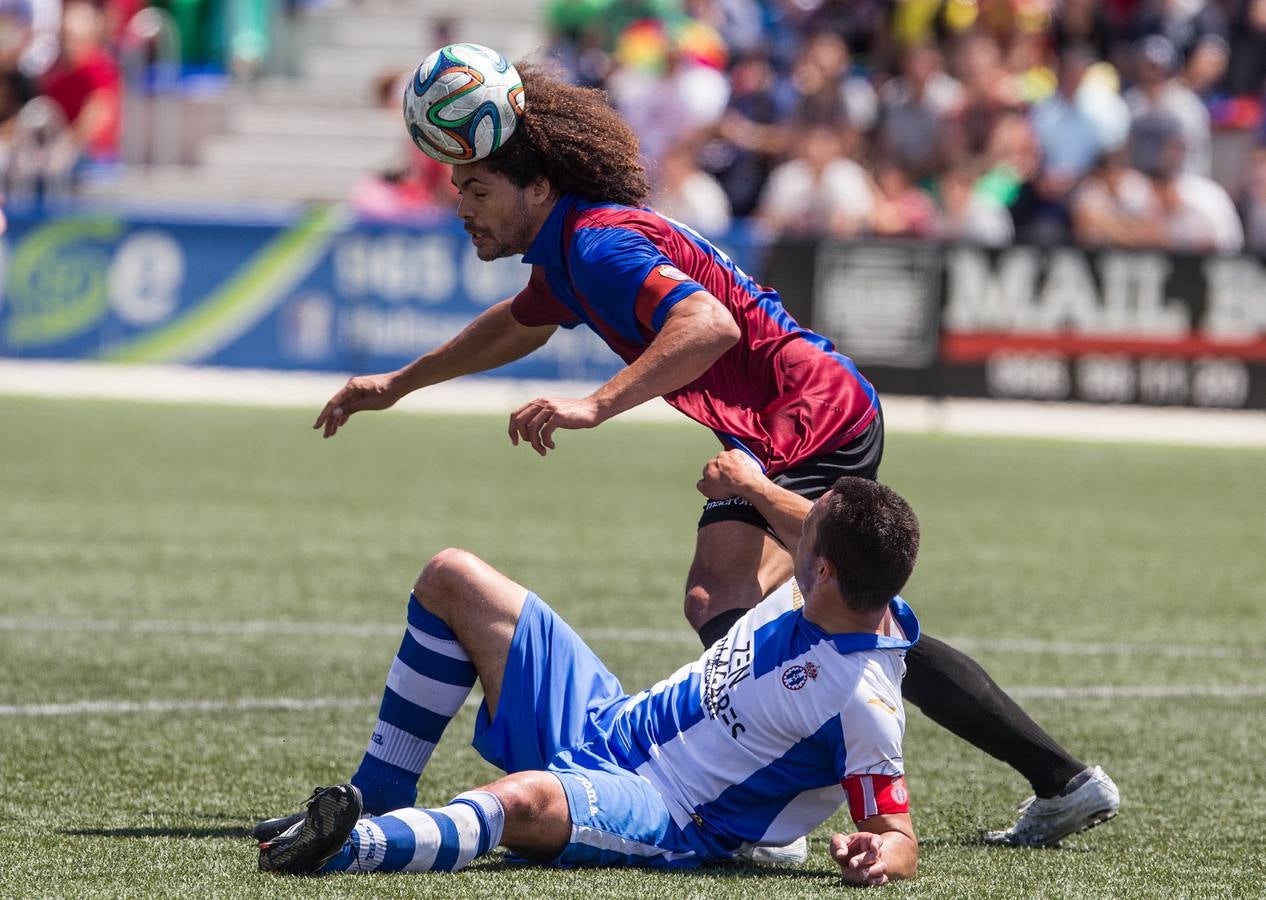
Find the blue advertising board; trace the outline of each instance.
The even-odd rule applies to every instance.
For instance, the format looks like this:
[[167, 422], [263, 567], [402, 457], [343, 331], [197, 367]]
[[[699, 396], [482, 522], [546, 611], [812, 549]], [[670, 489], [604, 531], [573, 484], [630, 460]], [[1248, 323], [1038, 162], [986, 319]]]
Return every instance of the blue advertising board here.
[[[82, 211], [42, 217], [12, 216], [0, 247], [0, 357], [81, 359], [346, 372], [389, 371], [448, 341], [485, 308], [520, 291], [529, 273], [517, 258], [482, 262], [455, 218], [426, 228], [352, 222], [337, 208], [324, 208], [292, 221], [199, 221]], [[619, 370], [620, 360], [584, 327], [560, 331], [540, 351], [497, 371], [500, 376], [536, 379], [604, 380]], [[748, 233], [738, 230], [720, 242], [742, 266], [753, 254]]]

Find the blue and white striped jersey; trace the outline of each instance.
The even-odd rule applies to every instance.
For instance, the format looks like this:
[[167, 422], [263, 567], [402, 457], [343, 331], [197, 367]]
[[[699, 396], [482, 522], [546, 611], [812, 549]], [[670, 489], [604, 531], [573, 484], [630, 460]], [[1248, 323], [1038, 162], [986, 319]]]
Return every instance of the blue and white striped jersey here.
[[902, 741], [905, 721], [900, 689], [906, 649], [918, 638], [919, 624], [913, 610], [898, 597], [891, 602], [893, 626], [889, 635], [828, 634], [804, 617], [798, 588], [790, 581], [732, 626], [728, 634], [699, 658], [651, 688], [629, 698], [604, 722], [611, 758], [647, 779], [663, 796], [674, 819], [696, 851], [709, 857], [727, 856], [743, 843], [780, 845], [809, 832], [831, 816], [846, 801], [843, 778], [861, 774], [894, 776], [903, 774]]

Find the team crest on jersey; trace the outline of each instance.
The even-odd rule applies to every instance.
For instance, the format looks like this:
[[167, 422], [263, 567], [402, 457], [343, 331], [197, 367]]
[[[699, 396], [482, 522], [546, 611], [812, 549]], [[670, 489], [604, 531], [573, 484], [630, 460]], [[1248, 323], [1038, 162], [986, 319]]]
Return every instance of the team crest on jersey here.
[[787, 668], [782, 674], [781, 679], [784, 686], [787, 690], [797, 691], [803, 688], [809, 681], [817, 678], [818, 672], [816, 666], [809, 661], [802, 665], [797, 665]]
[[676, 281], [683, 282], [689, 280], [689, 276], [674, 266], [668, 265], [661, 265], [657, 271], [660, 276]]
[[891, 792], [891, 798], [896, 804], [903, 805], [908, 802], [908, 793], [903, 779], [898, 778], [892, 785]]

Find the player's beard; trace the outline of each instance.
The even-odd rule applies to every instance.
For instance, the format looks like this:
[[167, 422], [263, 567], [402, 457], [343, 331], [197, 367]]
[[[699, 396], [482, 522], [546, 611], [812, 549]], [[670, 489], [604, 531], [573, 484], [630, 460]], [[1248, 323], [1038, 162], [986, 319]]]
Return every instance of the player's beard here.
[[490, 232], [485, 232], [480, 235], [484, 240], [483, 245], [475, 247], [478, 257], [483, 261], [489, 261], [521, 254], [526, 251], [531, 241], [532, 234], [526, 199], [522, 191], [515, 192], [515, 203], [506, 225], [504, 240], [499, 239]]

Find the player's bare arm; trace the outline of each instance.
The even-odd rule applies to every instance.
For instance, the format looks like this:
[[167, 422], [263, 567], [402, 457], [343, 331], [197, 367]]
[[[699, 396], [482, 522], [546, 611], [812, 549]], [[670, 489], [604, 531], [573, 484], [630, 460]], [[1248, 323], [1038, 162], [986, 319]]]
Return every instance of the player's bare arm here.
[[738, 496], [753, 504], [774, 530], [780, 542], [793, 554], [801, 537], [804, 520], [812, 506], [812, 501], [778, 486], [765, 475], [758, 464], [747, 454], [739, 450], [728, 450], [720, 453], [705, 464], [697, 489], [708, 499], [723, 499]]
[[830, 854], [840, 866], [844, 882], [861, 886], [881, 886], [892, 880], [912, 878], [917, 870], [918, 845], [909, 813], [874, 816], [857, 823], [859, 831], [848, 835], [836, 833], [831, 839]]
[[584, 429], [596, 426], [620, 413], [689, 384], [705, 372], [740, 339], [740, 329], [728, 309], [709, 293], [698, 291], [675, 304], [666, 316], [663, 327], [641, 356], [588, 397], [581, 399], [537, 398], [514, 412], [509, 423], [509, 438], [517, 446], [520, 440], [526, 441], [542, 456], [556, 447], [551, 436], [556, 429]]
[[323, 437], [332, 437], [356, 411], [387, 409], [410, 392], [464, 375], [489, 370], [526, 356], [546, 343], [555, 330], [555, 326], [524, 326], [510, 312], [511, 301], [506, 300], [489, 308], [451, 340], [396, 372], [354, 377], [327, 402], [312, 428], [324, 428]]

